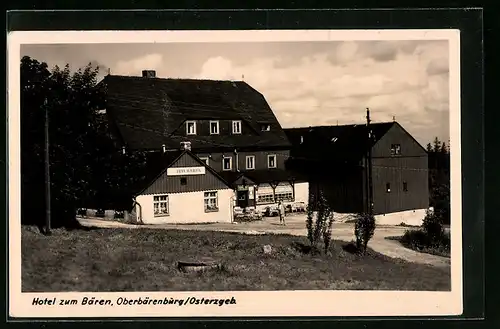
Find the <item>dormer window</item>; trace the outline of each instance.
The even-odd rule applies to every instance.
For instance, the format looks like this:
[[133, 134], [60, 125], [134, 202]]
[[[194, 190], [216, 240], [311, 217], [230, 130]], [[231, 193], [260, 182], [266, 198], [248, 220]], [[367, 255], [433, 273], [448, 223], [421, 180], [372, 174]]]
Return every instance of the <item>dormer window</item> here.
[[264, 124], [262, 125], [261, 126], [261, 131], [270, 131], [270, 124]]
[[210, 121], [210, 134], [213, 135], [219, 134], [219, 121]]
[[189, 135], [196, 135], [196, 122], [194, 121], [187, 121], [186, 124], [186, 134]]
[[241, 121], [233, 121], [232, 124], [232, 133], [235, 134], [241, 134]]

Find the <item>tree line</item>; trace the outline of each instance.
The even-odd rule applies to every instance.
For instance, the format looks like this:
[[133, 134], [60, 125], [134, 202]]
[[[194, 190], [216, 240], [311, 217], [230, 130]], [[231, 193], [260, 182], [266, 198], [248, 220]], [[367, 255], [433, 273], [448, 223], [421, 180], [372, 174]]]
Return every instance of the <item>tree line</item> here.
[[49, 70], [47, 64], [26, 56], [21, 59], [20, 69], [21, 74], [21, 199], [22, 223], [43, 226], [45, 216], [44, 133], [45, 111], [49, 112], [49, 126], [51, 197], [52, 223], [54, 227], [63, 226], [70, 228], [78, 224], [75, 218], [76, 208], [91, 206], [97, 208], [111, 207], [118, 210], [130, 209], [132, 205], [130, 190], [144, 174], [146, 155], [141, 152], [123, 154], [110, 133], [107, 121], [101, 111], [105, 108], [105, 89], [99, 88], [97, 79], [100, 68], [89, 65], [72, 73], [68, 64], [63, 69], [57, 66]]
[[429, 178], [430, 206], [433, 207], [438, 218], [440, 218], [443, 224], [450, 224], [450, 152], [449, 141], [447, 145], [446, 142], [441, 141], [436, 136], [432, 142], [427, 144], [427, 150], [429, 158]]

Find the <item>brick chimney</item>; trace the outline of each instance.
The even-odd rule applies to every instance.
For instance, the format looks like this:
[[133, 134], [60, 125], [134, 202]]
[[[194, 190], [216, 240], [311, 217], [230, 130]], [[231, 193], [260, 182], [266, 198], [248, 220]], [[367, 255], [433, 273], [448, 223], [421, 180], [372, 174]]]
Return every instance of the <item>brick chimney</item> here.
[[142, 77], [145, 78], [155, 78], [156, 76], [156, 71], [154, 70], [143, 70], [142, 73]]

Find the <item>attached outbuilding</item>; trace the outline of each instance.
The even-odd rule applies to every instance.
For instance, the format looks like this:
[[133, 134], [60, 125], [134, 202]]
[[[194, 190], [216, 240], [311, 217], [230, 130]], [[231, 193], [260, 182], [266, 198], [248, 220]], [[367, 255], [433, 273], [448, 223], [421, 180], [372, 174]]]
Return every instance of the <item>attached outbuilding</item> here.
[[163, 167], [152, 179], [147, 177], [153, 174], [154, 169], [150, 169], [144, 180], [142, 188], [135, 195], [134, 209], [133, 213], [138, 222], [145, 224], [190, 223], [231, 222], [234, 199], [234, 191], [224, 179], [205, 163], [188, 150], [172, 151], [163, 154], [160, 163], [155, 163], [155, 167]]

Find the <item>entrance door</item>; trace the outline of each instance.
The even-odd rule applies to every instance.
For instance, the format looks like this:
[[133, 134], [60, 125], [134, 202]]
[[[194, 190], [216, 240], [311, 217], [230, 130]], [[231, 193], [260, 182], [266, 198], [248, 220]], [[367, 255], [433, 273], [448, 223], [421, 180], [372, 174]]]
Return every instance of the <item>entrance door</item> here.
[[248, 190], [243, 190], [241, 191], [237, 191], [237, 206], [241, 208], [245, 208], [248, 207], [248, 194], [249, 194]]

